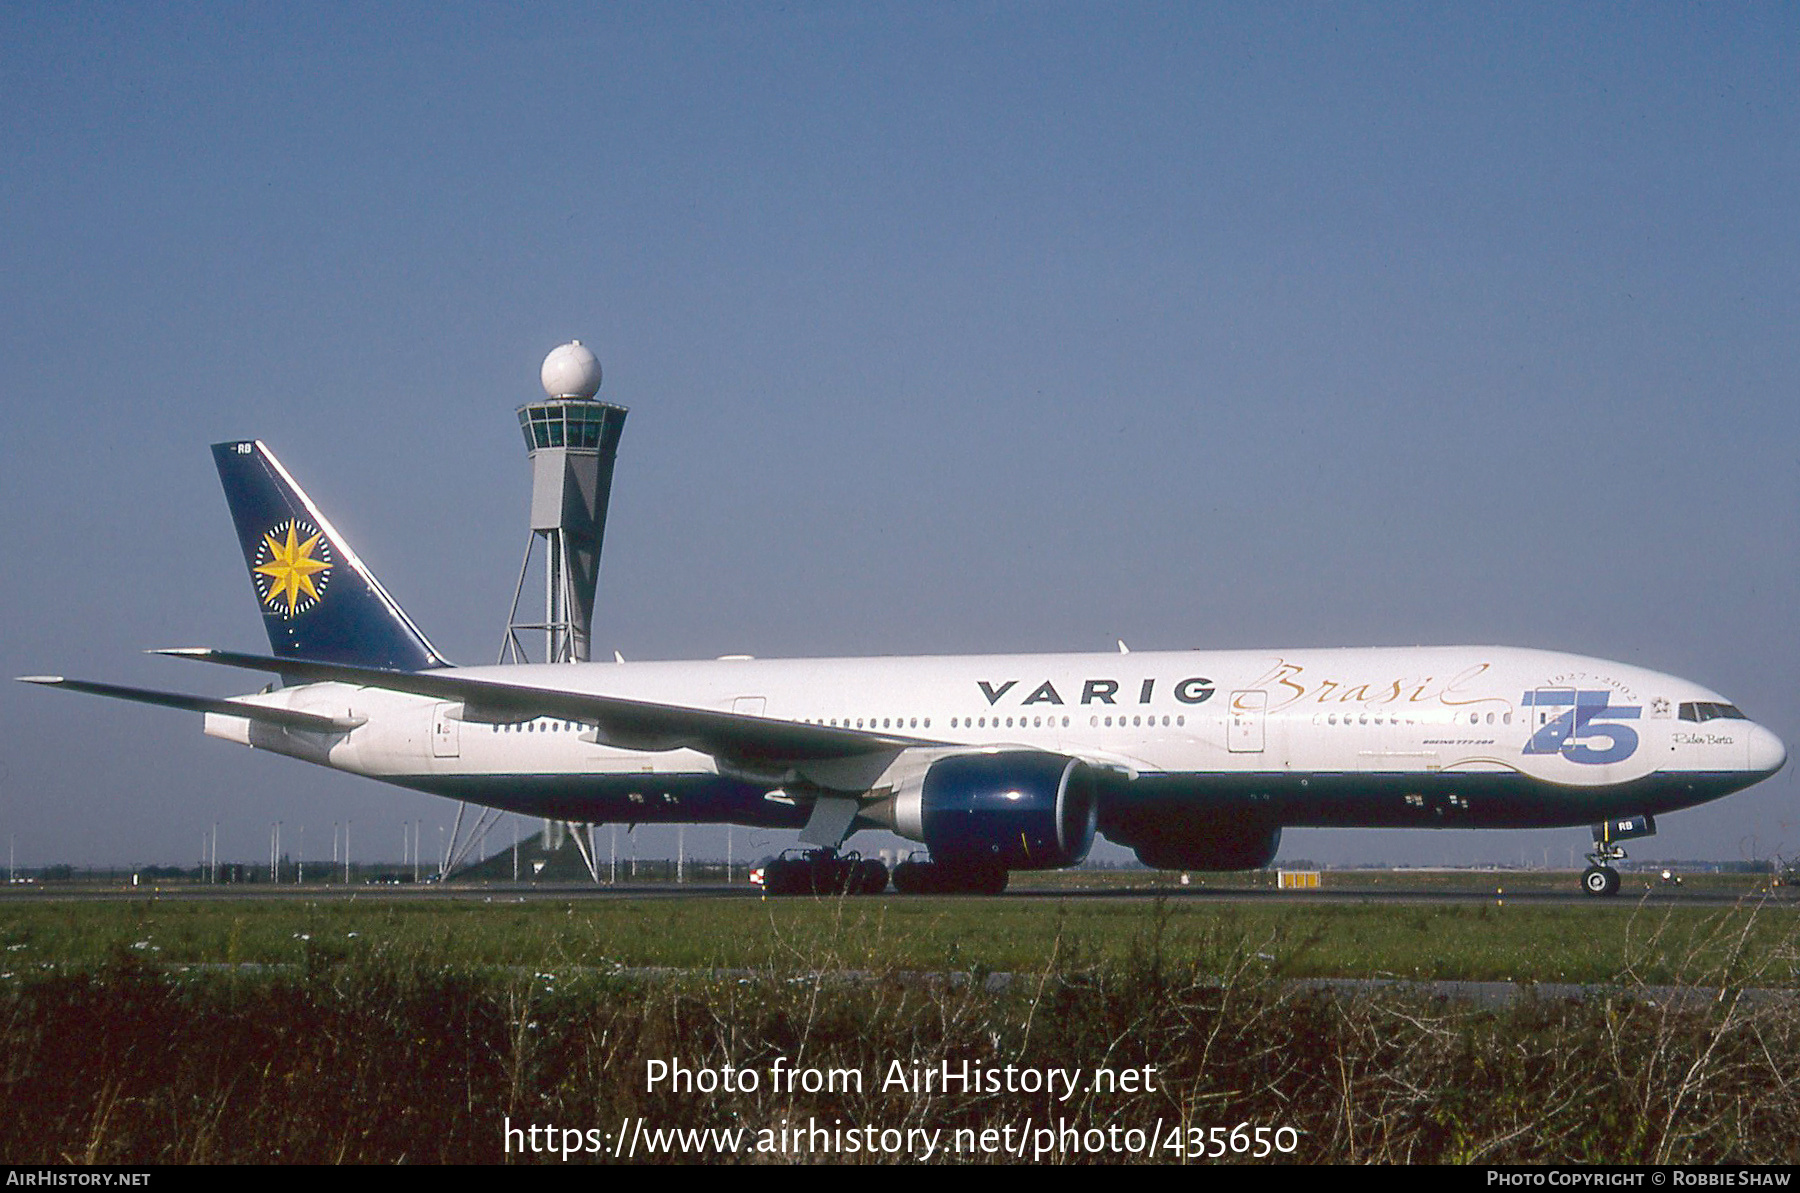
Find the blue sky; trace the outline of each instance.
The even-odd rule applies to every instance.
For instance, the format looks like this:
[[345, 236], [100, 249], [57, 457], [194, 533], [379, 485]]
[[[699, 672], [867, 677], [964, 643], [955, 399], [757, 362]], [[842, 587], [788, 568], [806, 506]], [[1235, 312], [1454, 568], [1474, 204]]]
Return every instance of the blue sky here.
[[[137, 653], [162, 644], [264, 645], [205, 445], [239, 435], [268, 440], [437, 643], [460, 662], [492, 660], [523, 551], [528, 479], [513, 418], [550, 346], [580, 336], [604, 361], [607, 398], [630, 406], [602, 577], [597, 649], [638, 657], [1038, 650], [1493, 642], [1577, 650], [1696, 678], [1800, 744], [1795, 702], [1800, 344], [1800, 11], [1790, 6], [973, 5], [382, 7], [43, 4], [0, 9], [1, 322], [0, 674], [58, 673], [222, 693], [226, 678]], [[203, 740], [189, 717], [7, 685], [0, 692], [0, 827], [28, 862], [191, 861], [214, 820], [227, 855], [264, 857], [270, 821], [307, 826], [309, 852], [346, 818], [397, 854], [401, 819], [448, 823], [452, 805]], [[1671, 817], [1638, 855], [1732, 857], [1800, 848], [1792, 771], [1728, 801]], [[1540, 834], [1290, 833], [1284, 853], [1336, 860], [1566, 860], [1576, 829]]]

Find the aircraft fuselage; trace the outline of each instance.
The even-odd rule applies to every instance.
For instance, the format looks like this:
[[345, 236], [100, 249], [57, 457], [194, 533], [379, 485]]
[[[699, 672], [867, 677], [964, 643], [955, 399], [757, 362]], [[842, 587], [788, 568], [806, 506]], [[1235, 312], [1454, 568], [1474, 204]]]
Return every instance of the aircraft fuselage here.
[[[960, 750], [1027, 749], [1083, 758], [1103, 771], [1099, 831], [1130, 843], [1168, 816], [1248, 818], [1270, 826], [1548, 827], [1670, 811], [1719, 797], [1771, 774], [1786, 756], [1776, 735], [1739, 715], [1698, 716], [1732, 706], [1717, 693], [1664, 673], [1586, 657], [1517, 648], [1465, 647], [620, 663], [456, 668], [449, 674], [521, 687], [698, 707], [781, 721], [890, 733]], [[245, 699], [364, 721], [346, 734], [316, 734], [209, 714], [207, 733], [401, 785], [525, 813], [593, 822], [711, 821], [797, 827], [807, 816], [785, 788], [833, 788], [830, 774], [764, 774], [691, 749], [631, 750], [596, 742], [584, 723], [559, 718], [485, 719], [455, 701], [320, 682]], [[851, 792], [867, 777], [859, 772], [842, 786]]]

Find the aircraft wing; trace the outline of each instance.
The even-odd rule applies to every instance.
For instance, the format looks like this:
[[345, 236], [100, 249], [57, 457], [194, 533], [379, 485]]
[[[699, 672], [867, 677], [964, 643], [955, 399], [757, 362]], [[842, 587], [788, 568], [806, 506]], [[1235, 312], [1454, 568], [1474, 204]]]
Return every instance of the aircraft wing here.
[[29, 676], [19, 678], [24, 682], [195, 712], [221, 714], [273, 724], [286, 729], [325, 733], [343, 733], [364, 724], [365, 720], [329, 716], [279, 707], [260, 705], [239, 700], [210, 698], [69, 679], [59, 676]]
[[278, 658], [203, 648], [183, 648], [152, 652], [179, 658], [278, 674], [293, 682], [336, 682], [400, 692], [464, 704], [464, 721], [521, 721], [544, 716], [595, 725], [600, 743], [635, 750], [693, 749], [717, 757], [759, 763], [785, 763], [845, 759], [944, 743], [913, 737], [800, 723], [751, 715], [459, 676], [453, 668], [411, 672], [347, 664]]

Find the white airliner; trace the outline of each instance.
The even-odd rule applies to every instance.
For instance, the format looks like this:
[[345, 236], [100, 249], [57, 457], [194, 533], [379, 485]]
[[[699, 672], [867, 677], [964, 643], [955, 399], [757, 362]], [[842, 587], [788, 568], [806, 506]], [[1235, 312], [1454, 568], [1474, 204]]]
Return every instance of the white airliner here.
[[[213, 447], [273, 649], [271, 657], [197, 648], [160, 653], [279, 675], [280, 687], [222, 700], [42, 676], [26, 681], [203, 712], [205, 734], [490, 808], [582, 823], [725, 823], [799, 830], [814, 852], [784, 864], [782, 885], [814, 890], [846, 882], [837, 850], [859, 828], [881, 827], [927, 846], [931, 860], [906, 863], [893, 876], [902, 889], [1000, 891], [1009, 871], [1077, 865], [1099, 831], [1156, 868], [1228, 870], [1267, 866], [1285, 826], [1523, 828], [1593, 825], [1585, 891], [1615, 894], [1623, 841], [1655, 832], [1655, 816], [1728, 795], [1776, 773], [1787, 759], [1783, 743], [1716, 692], [1671, 675], [1594, 658], [1508, 647], [1198, 651], [1040, 655], [449, 666], [262, 443], [242, 440]], [[885, 889], [863, 863], [851, 885]]]

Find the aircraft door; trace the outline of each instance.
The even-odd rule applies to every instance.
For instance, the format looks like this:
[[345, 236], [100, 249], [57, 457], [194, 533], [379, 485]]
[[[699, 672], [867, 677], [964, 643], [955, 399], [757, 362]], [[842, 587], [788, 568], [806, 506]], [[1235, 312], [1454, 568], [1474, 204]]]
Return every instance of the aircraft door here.
[[1265, 735], [1264, 718], [1267, 702], [1267, 693], [1258, 689], [1232, 692], [1227, 733], [1228, 751], [1236, 753], [1261, 753], [1264, 749]]
[[454, 719], [449, 715], [457, 706], [447, 703], [440, 703], [434, 707], [432, 719], [432, 756], [439, 758], [456, 758], [460, 756], [460, 720]]
[[1541, 687], [1529, 694], [1526, 715], [1528, 735], [1524, 753], [1529, 754], [1559, 754], [1573, 732], [1577, 697], [1576, 689], [1564, 687]]

